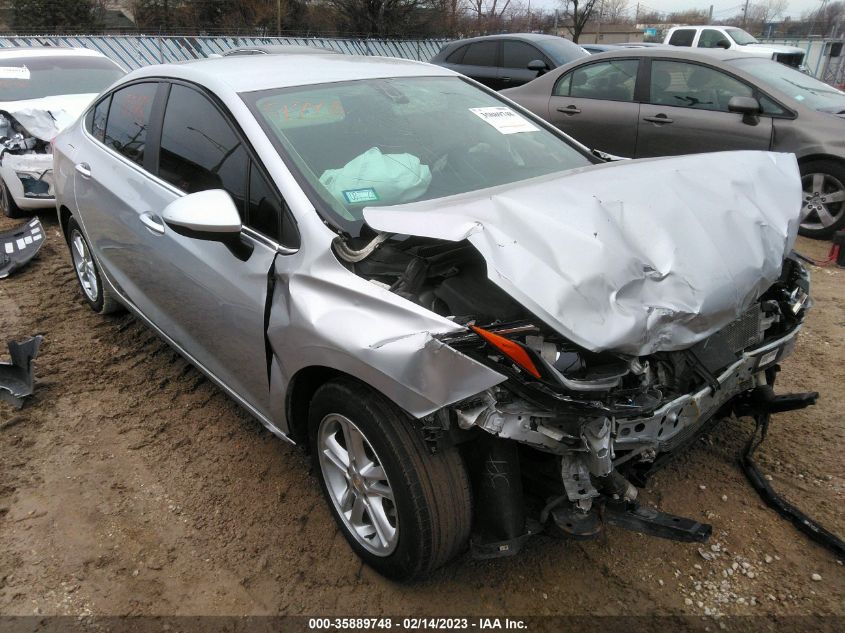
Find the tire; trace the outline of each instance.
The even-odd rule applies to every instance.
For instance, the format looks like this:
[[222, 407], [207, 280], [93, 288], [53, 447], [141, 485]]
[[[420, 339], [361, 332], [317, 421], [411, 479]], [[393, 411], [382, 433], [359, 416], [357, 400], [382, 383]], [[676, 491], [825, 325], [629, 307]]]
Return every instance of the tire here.
[[[431, 455], [408, 416], [381, 395], [353, 379], [338, 379], [325, 384], [316, 391], [309, 408], [309, 437], [315, 469], [333, 515], [352, 549], [370, 566], [382, 575], [395, 580], [407, 580], [422, 576], [441, 566], [465, 549], [471, 528], [472, 506], [470, 487], [463, 460], [454, 446]], [[349, 455], [344, 446], [349, 444], [352, 436], [353, 454], [360, 456], [351, 469], [341, 470], [343, 454]], [[383, 517], [381, 537], [374, 528], [376, 514]], [[365, 509], [357, 512], [364, 527], [354, 527], [356, 507]], [[355, 442], [354, 435], [357, 430], [364, 442]], [[341, 513], [342, 504], [349, 514]]]
[[89, 243], [75, 219], [71, 217], [68, 221], [66, 232], [69, 249], [76, 274], [83, 296], [88, 304], [97, 314], [108, 314], [121, 310], [122, 306], [111, 291], [105, 287], [97, 264], [92, 255]]
[[0, 210], [6, 217], [15, 219], [23, 217], [25, 215], [15, 202], [6, 184], [0, 179]]
[[838, 230], [845, 227], [845, 165], [831, 160], [813, 160], [802, 164], [800, 168], [802, 179], [802, 220], [799, 229], [799, 234], [815, 239], [828, 239]]

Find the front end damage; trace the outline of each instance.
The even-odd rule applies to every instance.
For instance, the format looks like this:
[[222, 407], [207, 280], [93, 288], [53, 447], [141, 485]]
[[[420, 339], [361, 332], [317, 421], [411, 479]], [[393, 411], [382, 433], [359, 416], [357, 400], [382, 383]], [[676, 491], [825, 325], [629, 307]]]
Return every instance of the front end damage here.
[[[567, 538], [596, 538], [606, 524], [682, 541], [706, 541], [711, 526], [637, 505], [637, 490], [651, 474], [718, 419], [776, 405], [758, 395], [770, 392], [779, 361], [791, 353], [809, 305], [809, 278], [799, 262], [789, 255], [795, 237], [800, 191], [794, 159], [760, 153], [733, 153], [719, 163], [705, 157], [684, 157], [666, 161], [636, 161], [613, 168], [614, 182], [596, 168], [571, 176], [473, 198], [435, 201], [437, 217], [432, 217], [431, 203], [365, 211], [367, 223], [378, 232], [354, 240], [336, 239], [336, 258], [359, 277], [464, 327], [433, 338], [507, 379], [419, 419], [432, 451], [445, 442], [460, 445], [474, 479], [476, 514], [473, 552], [482, 558], [518, 552], [525, 538], [542, 530]], [[704, 167], [727, 184], [721, 192], [704, 198], [684, 195], [680, 184], [694, 190]], [[649, 178], [684, 202], [663, 218], [648, 191]], [[575, 219], [554, 215], [562, 200], [573, 202], [587, 195]], [[780, 410], [813, 404], [814, 395], [775, 399]], [[572, 253], [578, 253], [593, 266], [578, 265]], [[508, 225], [507, 211], [521, 221]], [[641, 222], [654, 239], [646, 241]], [[537, 279], [551, 282], [541, 290]], [[608, 193], [600, 201], [592, 192]]]

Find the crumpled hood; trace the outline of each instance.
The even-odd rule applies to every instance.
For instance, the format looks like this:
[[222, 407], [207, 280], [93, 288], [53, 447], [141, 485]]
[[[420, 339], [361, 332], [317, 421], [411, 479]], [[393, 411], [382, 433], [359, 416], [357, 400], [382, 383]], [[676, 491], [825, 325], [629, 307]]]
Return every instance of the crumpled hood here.
[[610, 350], [635, 355], [687, 348], [737, 319], [779, 276], [784, 258], [791, 250], [797, 233], [801, 203], [801, 186], [797, 163], [792, 154], [742, 151], [627, 161], [598, 165], [467, 194], [391, 207], [365, 208], [365, 222], [378, 231], [456, 241], [467, 239], [486, 259], [488, 277], [538, 318], [570, 340], [592, 351]]
[[49, 143], [56, 135], [76, 120], [93, 100], [98, 95], [94, 94], [80, 94], [78, 95], [61, 95], [28, 100], [5, 102], [0, 101], [0, 112], [6, 112], [12, 117], [34, 137]]

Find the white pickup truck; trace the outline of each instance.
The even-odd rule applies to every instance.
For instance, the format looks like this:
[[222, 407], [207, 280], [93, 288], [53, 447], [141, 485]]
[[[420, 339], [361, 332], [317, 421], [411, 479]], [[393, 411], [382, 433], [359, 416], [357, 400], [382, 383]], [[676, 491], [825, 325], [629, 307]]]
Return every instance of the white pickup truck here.
[[740, 51], [769, 58], [804, 71], [804, 63], [805, 51], [800, 48], [785, 45], [769, 44], [763, 44], [744, 30], [735, 27], [725, 26], [705, 25], [703, 26], [680, 26], [671, 28], [668, 32], [663, 43], [668, 45], [703, 48], [721, 48]]

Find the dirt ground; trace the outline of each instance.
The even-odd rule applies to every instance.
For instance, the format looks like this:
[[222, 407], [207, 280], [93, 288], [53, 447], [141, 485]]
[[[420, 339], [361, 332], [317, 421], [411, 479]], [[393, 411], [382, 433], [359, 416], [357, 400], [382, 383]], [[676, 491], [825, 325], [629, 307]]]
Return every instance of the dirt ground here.
[[[536, 537], [520, 557], [482, 562], [463, 556], [424, 581], [409, 585], [390, 583], [359, 563], [336, 528], [305, 455], [267, 432], [139, 322], [126, 314], [102, 318], [85, 306], [54, 218], [43, 214], [48, 241], [32, 264], [0, 283], [0, 340], [19, 339], [38, 332], [47, 337], [36, 363], [37, 391], [21, 412], [0, 401], [0, 615], [35, 614], [288, 614], [353, 615], [452, 614], [475, 615], [764, 614], [768, 615], [845, 614], [845, 569], [832, 553], [816, 545], [762, 504], [735, 462], [753, 424], [748, 420], [725, 421], [651, 481], [641, 497], [667, 511], [708, 521], [715, 528], [709, 545], [664, 541], [610, 528], [605, 540], [577, 543]], [[758, 460], [776, 488], [834, 532], [845, 537], [845, 269], [812, 267], [815, 304], [794, 356], [783, 364], [780, 389], [820, 391], [818, 407], [777, 416]], [[798, 251], [818, 259], [825, 255], [829, 244], [799, 240]], [[15, 223], [2, 219], [0, 230]]]

